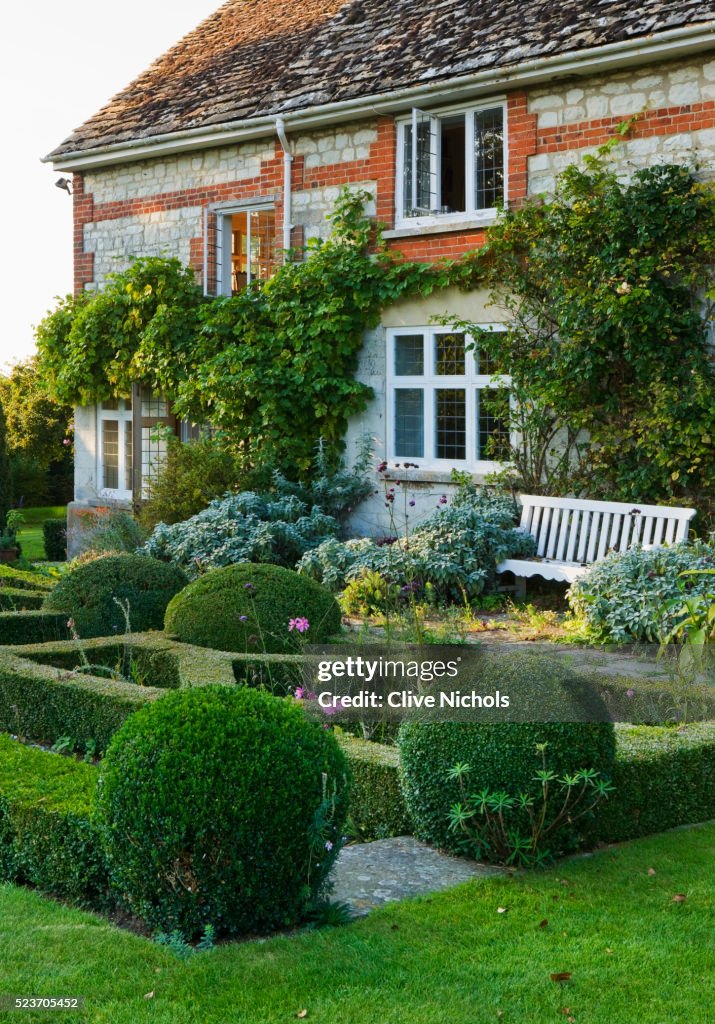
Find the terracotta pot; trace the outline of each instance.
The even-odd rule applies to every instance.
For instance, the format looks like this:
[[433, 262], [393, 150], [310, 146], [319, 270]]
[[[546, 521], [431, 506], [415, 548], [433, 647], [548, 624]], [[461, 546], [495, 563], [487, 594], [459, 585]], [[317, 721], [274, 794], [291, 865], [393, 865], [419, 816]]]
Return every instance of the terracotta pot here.
[[0, 563], [6, 563], [14, 561], [18, 558], [18, 549], [15, 547], [9, 548], [0, 549]]

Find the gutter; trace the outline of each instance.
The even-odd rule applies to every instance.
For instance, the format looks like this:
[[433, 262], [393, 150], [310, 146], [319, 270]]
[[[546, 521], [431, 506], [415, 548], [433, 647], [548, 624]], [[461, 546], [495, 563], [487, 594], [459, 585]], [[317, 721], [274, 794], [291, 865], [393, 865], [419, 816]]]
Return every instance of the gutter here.
[[[348, 100], [308, 107], [293, 115], [283, 112], [279, 119], [293, 131], [313, 129], [335, 124], [341, 120], [354, 120], [402, 111], [414, 105], [471, 98], [500, 89], [530, 86], [569, 76], [578, 77], [681, 57], [715, 47], [715, 20], [706, 23], [669, 30], [655, 35], [620, 41], [603, 46], [526, 61], [508, 68], [489, 69], [468, 75]], [[153, 158], [179, 152], [227, 145], [270, 136], [277, 130], [276, 114], [157, 135], [152, 137], [70, 152], [56, 157], [48, 154], [41, 162], [52, 163], [53, 170], [71, 172]]]

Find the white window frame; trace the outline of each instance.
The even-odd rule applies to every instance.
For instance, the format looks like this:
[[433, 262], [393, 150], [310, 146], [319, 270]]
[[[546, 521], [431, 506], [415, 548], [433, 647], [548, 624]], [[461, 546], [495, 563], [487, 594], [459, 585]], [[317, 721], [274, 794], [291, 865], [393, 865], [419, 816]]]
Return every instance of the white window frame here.
[[117, 399], [117, 410], [104, 409], [101, 402], [97, 407], [97, 434], [96, 457], [97, 489], [99, 496], [120, 500], [130, 500], [132, 496], [132, 488], [108, 488], [104, 486], [104, 464], [103, 425], [105, 421], [118, 421], [118, 482], [126, 481], [126, 440], [127, 424], [133, 425], [133, 411], [131, 407], [127, 408], [127, 401], [123, 399]]
[[[387, 329], [387, 432], [386, 445], [387, 457], [390, 461], [403, 462], [408, 461], [427, 471], [449, 471], [453, 468], [482, 475], [504, 469], [504, 463], [493, 460], [486, 460], [477, 458], [477, 392], [487, 389], [508, 388], [511, 384], [511, 378], [505, 374], [486, 375], [477, 373], [476, 353], [474, 347], [465, 353], [465, 375], [437, 375], [434, 368], [435, 335], [463, 332], [457, 328], [439, 325], [425, 326], [409, 326]], [[463, 460], [437, 458], [436, 453], [436, 426], [435, 395], [437, 390], [447, 390], [451, 388], [465, 390], [465, 436], [466, 456]], [[424, 456], [420, 458], [396, 453], [395, 449], [396, 407], [395, 391], [401, 389], [422, 389], [424, 393]], [[395, 375], [396, 337], [417, 334], [423, 335], [423, 367], [425, 372], [421, 375]], [[503, 323], [484, 323], [477, 325], [483, 330], [502, 333], [507, 329]], [[478, 345], [478, 338], [465, 334], [465, 346]]]
[[[247, 236], [249, 253], [251, 242], [251, 214], [266, 211], [275, 211], [275, 199], [265, 201], [257, 200], [227, 205], [223, 204], [210, 208], [216, 215], [216, 295], [229, 297], [233, 294], [232, 287], [232, 219], [235, 214], [247, 214]], [[250, 259], [247, 268], [247, 286], [251, 283]]]
[[[505, 206], [508, 193], [508, 133], [507, 106], [505, 97], [497, 97], [484, 102], [467, 106], [456, 106], [428, 112], [414, 107], [410, 113], [396, 119], [397, 139], [395, 198], [395, 227], [399, 229], [431, 227], [438, 225], [462, 224], [466, 221], [480, 223], [492, 223], [497, 217], [497, 208], [477, 208], [475, 204], [475, 147], [474, 114], [486, 110], [501, 108], [503, 129], [503, 189]], [[466, 210], [445, 214], [435, 214], [413, 217], [404, 217], [405, 128], [409, 126], [413, 127], [413, 153], [416, 146], [416, 126], [420, 117], [430, 117], [431, 135], [436, 139], [433, 153], [434, 173], [437, 178], [439, 193], [439, 135], [436, 129], [440, 119], [464, 113], [465, 119], [465, 200]], [[413, 172], [413, 193], [417, 191], [416, 176]]]

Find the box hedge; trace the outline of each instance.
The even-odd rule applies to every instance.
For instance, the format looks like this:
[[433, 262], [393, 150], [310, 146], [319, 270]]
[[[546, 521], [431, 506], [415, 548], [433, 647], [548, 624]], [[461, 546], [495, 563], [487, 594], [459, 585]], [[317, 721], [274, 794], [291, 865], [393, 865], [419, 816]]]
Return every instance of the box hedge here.
[[63, 613], [40, 610], [31, 610], [27, 611], [10, 611], [0, 612], [0, 646], [33, 644], [66, 639], [70, 636], [67, 624], [67, 615]]
[[0, 879], [7, 882], [27, 883], [53, 895], [98, 908], [107, 908], [110, 903], [106, 862], [89, 818], [98, 774], [94, 766], [25, 746], [7, 736], [0, 735]]
[[62, 561], [66, 560], [67, 554], [67, 523], [65, 518], [60, 519], [51, 519], [43, 521], [43, 536], [45, 555], [48, 561]]
[[0, 611], [18, 611], [35, 610], [40, 609], [46, 595], [46, 591], [17, 587], [0, 587]]
[[40, 572], [35, 572], [18, 569], [11, 566], [0, 564], [0, 588], [6, 587], [50, 591], [58, 581]]
[[397, 747], [366, 741], [343, 733], [339, 735], [339, 741], [350, 766], [353, 779], [350, 818], [357, 835], [364, 840], [380, 839], [412, 833], [412, 826], [400, 785], [399, 772], [399, 753]]

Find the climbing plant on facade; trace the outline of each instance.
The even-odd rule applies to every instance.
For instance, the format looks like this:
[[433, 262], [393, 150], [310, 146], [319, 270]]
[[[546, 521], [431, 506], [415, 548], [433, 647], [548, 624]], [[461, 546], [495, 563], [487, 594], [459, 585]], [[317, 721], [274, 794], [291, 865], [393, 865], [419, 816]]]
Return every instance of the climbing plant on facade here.
[[191, 271], [172, 259], [146, 258], [134, 260], [125, 272], [109, 276], [105, 290], [62, 301], [38, 328], [38, 345], [46, 373], [56, 394], [64, 400], [88, 405], [112, 394], [128, 393], [132, 382], [140, 379], [172, 399], [176, 413], [192, 420], [210, 421], [250, 465], [270, 460], [292, 476], [308, 473], [319, 437], [338, 454], [349, 418], [362, 410], [373, 392], [354, 376], [365, 330], [378, 324], [381, 309], [404, 294], [425, 294], [464, 273], [446, 263], [439, 266], [404, 262], [374, 241], [374, 226], [363, 210], [369, 194], [344, 191], [335, 207], [330, 238], [309, 243], [305, 259], [286, 262], [268, 282], [255, 284], [233, 297], [205, 299], [198, 290]]
[[533, 200], [517, 210], [507, 212], [489, 232], [485, 267], [493, 302], [507, 312], [508, 327], [505, 335], [479, 335], [479, 345], [490, 352], [511, 377], [511, 411], [497, 391], [492, 399], [511, 420], [513, 443], [509, 456], [522, 489], [546, 493], [579, 493], [625, 501], [695, 503], [707, 511], [715, 508], [715, 367], [708, 337], [715, 291], [715, 192], [711, 184], [699, 182], [687, 167], [662, 165], [636, 172], [627, 182], [617, 176], [603, 159], [593, 159], [582, 170], [572, 165], [560, 177], [552, 200]]

